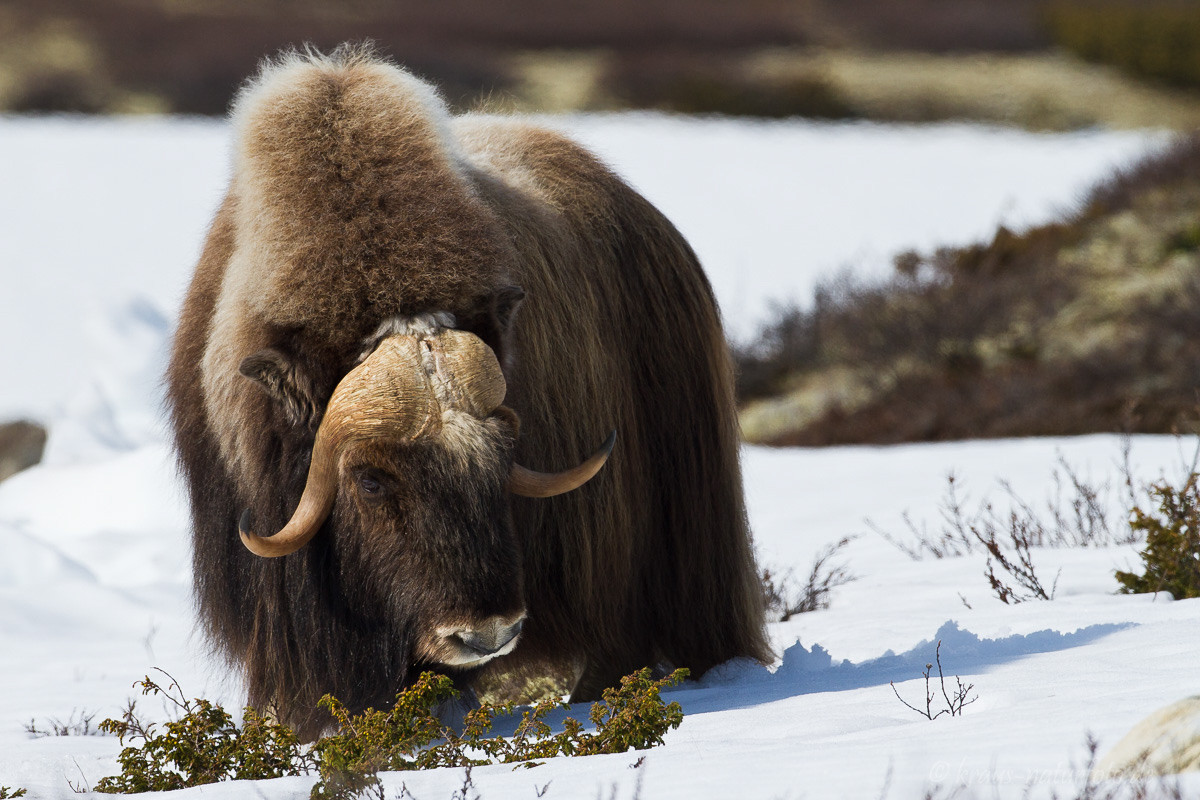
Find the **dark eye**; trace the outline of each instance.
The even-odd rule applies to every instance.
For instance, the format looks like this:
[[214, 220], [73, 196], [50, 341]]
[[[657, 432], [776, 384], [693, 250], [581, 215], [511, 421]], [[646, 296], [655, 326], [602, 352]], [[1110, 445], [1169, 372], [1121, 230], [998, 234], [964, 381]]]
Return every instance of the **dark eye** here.
[[377, 495], [381, 490], [381, 484], [376, 480], [368, 476], [359, 476], [358, 480], [360, 489], [365, 493], [369, 495]]

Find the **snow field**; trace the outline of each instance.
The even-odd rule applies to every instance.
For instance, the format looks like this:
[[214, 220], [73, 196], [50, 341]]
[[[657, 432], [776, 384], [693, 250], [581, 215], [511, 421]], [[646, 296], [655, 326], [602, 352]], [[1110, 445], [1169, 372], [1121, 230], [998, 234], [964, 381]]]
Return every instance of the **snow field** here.
[[[902, 512], [936, 529], [948, 472], [953, 471], [971, 510], [987, 497], [1002, 505], [1001, 478], [1038, 510], [1053, 493], [1052, 472], [1059, 457], [1092, 483], [1107, 483], [1110, 519], [1124, 518], [1116, 436], [904, 446], [743, 451], [748, 506], [762, 565], [804, 577], [816, 553], [844, 536], [857, 536], [838, 557], [858, 579], [834, 591], [831, 607], [770, 625], [778, 662], [768, 667], [732, 663], [669, 695], [687, 714], [664, 746], [648, 752], [552, 761], [534, 769], [477, 768], [471, 778], [484, 799], [547, 798], [610, 797], [675, 798], [875, 797], [916, 798], [932, 787], [965, 785], [964, 797], [1040, 797], [1071, 791], [1089, 730], [1108, 747], [1151, 710], [1200, 690], [1200, 601], [1116, 595], [1112, 570], [1137, 567], [1136, 546], [1037, 550], [1034, 561], [1047, 584], [1058, 574], [1056, 600], [1007, 606], [994, 599], [983, 577], [984, 555], [913, 562], [866, 523], [907, 538]], [[45, 463], [0, 484], [0, 785], [26, 787], [31, 797], [64, 798], [116, 771], [117, 739], [93, 736], [31, 738], [23, 726], [95, 713], [94, 722], [120, 713], [137, 679], [159, 666], [178, 678], [187, 693], [241, 706], [242, 691], [231, 671], [208, 658], [192, 627], [187, 514], [161, 420], [161, 374], [174, 316], [207, 223], [227, 179], [226, 127], [206, 120], [0, 119], [0, 144], [14, 157], [0, 161], [1, 333], [0, 419], [30, 413], [51, 426]], [[1092, 179], [1162, 142], [1156, 134], [1088, 133], [1045, 137], [987, 128], [755, 123], [620, 115], [552, 119], [592, 146], [666, 212], [697, 247], [735, 333], [751, 331], [769, 298], [804, 297], [819, 276], [847, 262], [878, 272], [896, 250], [986, 237], [997, 223], [1030, 224], [1071, 203]], [[920, 675], [939, 639], [946, 676], [960, 675], [978, 697], [960, 717], [925, 720], [900, 704], [888, 683], [917, 705], [924, 689]], [[1131, 463], [1139, 482], [1184, 474], [1196, 441], [1141, 435], [1132, 440]], [[306, 798], [312, 777], [188, 789], [178, 796]], [[389, 798], [404, 784], [417, 798], [448, 798], [464, 781], [460, 770], [386, 776]], [[157, 700], [138, 704], [151, 716], [163, 714]]]

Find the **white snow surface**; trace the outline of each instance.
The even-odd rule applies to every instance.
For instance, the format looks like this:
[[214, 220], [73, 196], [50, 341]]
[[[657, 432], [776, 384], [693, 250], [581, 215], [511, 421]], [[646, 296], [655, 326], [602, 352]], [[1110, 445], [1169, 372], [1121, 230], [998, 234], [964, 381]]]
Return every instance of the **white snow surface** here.
[[[830, 608], [770, 624], [775, 664], [729, 663], [666, 695], [685, 709], [684, 723], [651, 752], [551, 760], [531, 770], [494, 766], [472, 771], [481, 798], [916, 798], [933, 789], [960, 797], [1070, 796], [1081, 774], [1089, 732], [1107, 748], [1152, 710], [1200, 691], [1200, 600], [1117, 595], [1113, 569], [1137, 568], [1136, 545], [1036, 549], [1034, 560], [1046, 584], [1057, 578], [1055, 600], [1006, 605], [995, 599], [984, 578], [985, 555], [913, 561], [874, 530], [910, 539], [903, 515], [936, 531], [948, 473], [953, 472], [971, 510], [987, 498], [1004, 507], [1003, 481], [1044, 516], [1060, 458], [1089, 482], [1108, 485], [1101, 498], [1115, 525], [1124, 518], [1118, 437], [1088, 437], [778, 451], [747, 446], [743, 461], [750, 517], [762, 566], [804, 577], [818, 552], [845, 536], [857, 537], [836, 557], [857, 579], [833, 591]], [[140, 677], [161, 666], [189, 693], [241, 707], [238, 677], [208, 656], [193, 626], [187, 510], [161, 420], [161, 375], [174, 317], [207, 223], [227, 179], [227, 126], [205, 120], [0, 119], [0, 278], [3, 288], [0, 419], [27, 413], [51, 425], [45, 462], [0, 484], [0, 785], [26, 787], [31, 798], [69, 798], [117, 770], [118, 741], [109, 736], [32, 736], [25, 727], [118, 715]], [[758, 123], [619, 114], [552, 119], [590, 145], [665, 211], [696, 246], [735, 330], [750, 330], [768, 298], [804, 297], [820, 274], [847, 263], [879, 272], [894, 251], [987, 237], [997, 224], [1029, 225], [1072, 203], [1090, 182], [1163, 142], [1157, 133], [1041, 135], [969, 126], [907, 126]], [[960, 716], [926, 720], [904, 706], [892, 691], [921, 706], [924, 670], [939, 640], [946, 674], [973, 684], [978, 699]], [[1129, 460], [1139, 482], [1185, 475], [1196, 440], [1137, 435]], [[186, 789], [180, 796], [306, 798], [313, 776]], [[461, 769], [386, 775], [389, 798], [403, 786], [421, 800], [448, 798], [464, 783]], [[154, 699], [141, 701], [147, 715], [166, 716]], [[1195, 774], [1183, 779], [1185, 791], [1200, 793]]]
[[[998, 223], [1021, 229], [1073, 206], [1092, 182], [1167, 141], [1162, 133], [1093, 131], [1051, 135], [969, 125], [910, 126], [694, 119], [645, 114], [555, 116], [542, 120], [577, 136], [666, 213], [693, 245], [708, 271], [730, 330], [739, 339], [752, 335], [774, 301], [808, 302], [815, 282], [848, 266], [866, 274], [886, 274], [894, 253], [969, 242], [992, 235]], [[23, 378], [0, 383], [0, 418], [59, 411], [83, 392], [122, 405], [112, 392], [150, 392], [157, 374], [99, 374], [91, 367], [130, 347], [150, 346], [173, 321], [206, 229], [229, 179], [229, 135], [224, 122], [194, 119], [0, 118], [0, 275], [4, 293], [0, 327], [5, 375]], [[37, 310], [35, 339], [24, 326], [28, 317], [8, 311], [32, 302]], [[52, 352], [57, 368], [48, 371], [42, 363]]]

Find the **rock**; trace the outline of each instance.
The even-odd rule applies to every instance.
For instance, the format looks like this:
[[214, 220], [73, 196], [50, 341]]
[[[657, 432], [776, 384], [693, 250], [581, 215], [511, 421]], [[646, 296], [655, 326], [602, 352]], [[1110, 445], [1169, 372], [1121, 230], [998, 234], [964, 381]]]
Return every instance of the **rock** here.
[[0, 482], [14, 474], [37, 464], [41, 461], [47, 438], [47, 431], [43, 426], [29, 421], [19, 421], [8, 423], [0, 423]]
[[1100, 780], [1117, 777], [1140, 778], [1168, 775], [1191, 771], [1200, 771], [1200, 696], [1192, 696], [1158, 710], [1134, 726], [1093, 768], [1093, 780]]

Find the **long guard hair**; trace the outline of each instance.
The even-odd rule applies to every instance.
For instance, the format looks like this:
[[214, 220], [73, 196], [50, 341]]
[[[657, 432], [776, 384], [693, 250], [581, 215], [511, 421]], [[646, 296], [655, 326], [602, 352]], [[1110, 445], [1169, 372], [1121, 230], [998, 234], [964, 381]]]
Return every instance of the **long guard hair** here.
[[[619, 441], [604, 471], [578, 491], [547, 499], [511, 498], [512, 519], [521, 544], [528, 623], [517, 651], [495, 663], [498, 670], [569, 659], [583, 668], [573, 696], [588, 700], [635, 668], [658, 663], [692, 668], [694, 676], [731, 657], [769, 658], [761, 595], [743, 501], [731, 364], [713, 294], [694, 253], [670, 222], [596, 158], [560, 133], [522, 120], [470, 114], [453, 118], [431, 87], [361, 48], [343, 48], [331, 55], [289, 54], [267, 64], [234, 103], [233, 122], [237, 144], [230, 189], [214, 220], [181, 315], [168, 375], [176, 447], [190, 493], [194, 527], [194, 579], [200, 617], [209, 639], [246, 677], [251, 704], [274, 707], [309, 739], [325, 724], [313, 707], [329, 691], [354, 708], [386, 704], [411, 676], [410, 633], [358, 596], [347, 552], [356, 532], [331, 529], [286, 559], [260, 559], [244, 549], [238, 538], [238, 513], [248, 506], [262, 528], [280, 529], [300, 498], [317, 423], [337, 381], [352, 367], [364, 340], [388, 317], [445, 311], [497, 351], [509, 387], [505, 403], [521, 418], [515, 460], [539, 470], [579, 463], [615, 427]], [[304, 367], [296, 402], [281, 407], [237, 372], [243, 359], [269, 346]], [[517, 285], [525, 299], [512, 315]]]

